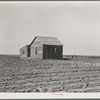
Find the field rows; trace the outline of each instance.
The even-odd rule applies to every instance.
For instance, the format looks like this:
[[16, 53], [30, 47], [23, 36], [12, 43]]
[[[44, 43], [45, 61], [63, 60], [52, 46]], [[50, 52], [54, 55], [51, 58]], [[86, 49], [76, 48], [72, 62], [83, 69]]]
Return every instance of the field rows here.
[[66, 60], [21, 60], [20, 58], [16, 57], [6, 57], [0, 56], [0, 92], [100, 92], [100, 59], [95, 59], [87, 58], [79, 60], [80, 59]]

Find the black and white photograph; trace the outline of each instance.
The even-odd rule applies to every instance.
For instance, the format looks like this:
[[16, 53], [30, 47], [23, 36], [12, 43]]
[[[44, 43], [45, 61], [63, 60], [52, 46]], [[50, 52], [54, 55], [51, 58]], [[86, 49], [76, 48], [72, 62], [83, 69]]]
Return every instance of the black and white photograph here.
[[96, 93], [100, 92], [100, 1], [64, 1], [63, 2], [59, 1], [50, 1], [26, 2], [22, 1], [16, 2], [0, 2], [0, 93], [56, 93], [56, 95], [63, 95], [63, 93]]

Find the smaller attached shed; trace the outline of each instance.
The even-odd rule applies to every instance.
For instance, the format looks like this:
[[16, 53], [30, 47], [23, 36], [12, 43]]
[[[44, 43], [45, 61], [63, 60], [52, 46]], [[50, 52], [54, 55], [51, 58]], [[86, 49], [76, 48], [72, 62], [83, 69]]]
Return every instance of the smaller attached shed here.
[[30, 44], [31, 45], [28, 45], [20, 49], [20, 57], [23, 58], [34, 58], [49, 59], [62, 59], [63, 53], [63, 44], [55, 37], [46, 37], [36, 36]]
[[20, 49], [20, 57], [22, 58], [26, 58], [30, 57], [30, 46], [28, 45], [25, 46]]

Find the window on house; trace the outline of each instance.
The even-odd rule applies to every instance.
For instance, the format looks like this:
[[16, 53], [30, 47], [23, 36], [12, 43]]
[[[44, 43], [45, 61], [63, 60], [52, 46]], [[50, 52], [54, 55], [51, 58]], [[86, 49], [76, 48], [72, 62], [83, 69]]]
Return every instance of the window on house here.
[[57, 51], [57, 50], [55, 47], [54, 49], [55, 55]]
[[23, 49], [23, 55], [25, 53]]
[[35, 54], [37, 54], [37, 46], [35, 49]]

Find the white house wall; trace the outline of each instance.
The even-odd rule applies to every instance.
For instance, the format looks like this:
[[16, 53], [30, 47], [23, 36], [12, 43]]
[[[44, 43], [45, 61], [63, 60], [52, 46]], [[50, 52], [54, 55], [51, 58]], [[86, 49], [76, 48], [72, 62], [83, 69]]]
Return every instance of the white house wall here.
[[[43, 52], [43, 48], [39, 40], [38, 39], [37, 37], [33, 43], [32, 43], [30, 48], [31, 50], [31, 58], [42, 58]], [[37, 55], [35, 51], [37, 47]]]

